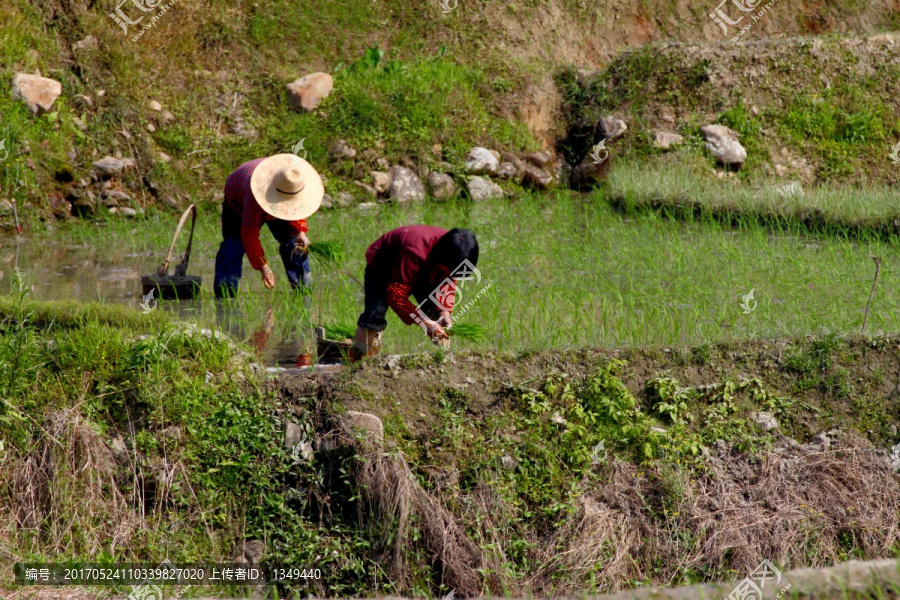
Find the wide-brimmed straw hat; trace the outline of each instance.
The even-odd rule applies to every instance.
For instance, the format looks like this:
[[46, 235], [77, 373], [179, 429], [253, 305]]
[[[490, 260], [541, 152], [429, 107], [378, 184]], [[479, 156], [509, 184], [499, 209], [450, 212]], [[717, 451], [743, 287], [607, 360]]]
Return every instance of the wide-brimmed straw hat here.
[[251, 178], [251, 190], [260, 207], [267, 213], [279, 219], [293, 221], [307, 218], [319, 209], [324, 195], [324, 188], [321, 178], [315, 169], [305, 160], [293, 154], [280, 154], [264, 159], [255, 169]]

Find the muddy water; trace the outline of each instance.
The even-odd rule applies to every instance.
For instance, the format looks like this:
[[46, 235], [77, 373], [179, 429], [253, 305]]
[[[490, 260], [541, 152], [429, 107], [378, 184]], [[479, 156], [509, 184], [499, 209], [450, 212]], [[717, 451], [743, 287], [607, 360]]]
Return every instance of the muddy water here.
[[[37, 237], [7, 237], [0, 240], [0, 294], [7, 294], [16, 288], [16, 271], [20, 272], [31, 296], [44, 300], [74, 300], [128, 305], [139, 311], [143, 302], [140, 276], [156, 272], [165, 250], [120, 251], [116, 242], [70, 244], [49, 235]], [[266, 364], [289, 367], [309, 365], [316, 356], [312, 332], [303, 331], [285, 335], [275, 326], [274, 315], [265, 309], [262, 290], [256, 272], [245, 265], [241, 301], [230, 307], [212, 298], [213, 267], [215, 258], [215, 245], [195, 242], [188, 274], [203, 276], [203, 289], [200, 297], [192, 301], [151, 302], [150, 307], [168, 312], [177, 317], [220, 329], [236, 339], [245, 341], [259, 350]]]

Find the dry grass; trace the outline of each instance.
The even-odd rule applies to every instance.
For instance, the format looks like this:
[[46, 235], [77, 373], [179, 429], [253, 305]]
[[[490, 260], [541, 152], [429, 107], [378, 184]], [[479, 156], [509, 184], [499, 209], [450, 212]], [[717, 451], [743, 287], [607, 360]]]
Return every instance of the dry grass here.
[[[668, 464], [645, 469], [615, 459], [601, 467], [608, 477], [602, 485], [584, 483], [577, 511], [548, 533], [523, 532], [510, 525], [513, 512], [487, 482], [461, 497], [447, 498], [421, 488], [403, 454], [377, 442], [346, 437], [359, 455], [353, 475], [364, 500], [363, 520], [385, 525], [382, 537], [395, 582], [405, 583], [410, 573], [403, 559], [422, 544], [445, 583], [461, 597], [471, 597], [487, 591], [548, 597], [593, 591], [612, 592], [632, 587], [637, 580], [665, 586], [682, 583], [685, 572], [747, 575], [764, 559], [790, 567], [829, 565], [853, 555], [871, 558], [890, 556], [897, 543], [900, 512], [900, 485], [884, 453], [873, 450], [864, 439], [846, 435], [827, 448], [815, 443], [780, 447], [751, 457], [723, 444], [709, 455], [703, 467], [688, 474]], [[533, 571], [514, 577], [504, 552], [515, 534], [527, 539]], [[418, 528], [422, 542], [415, 542], [410, 528]]]

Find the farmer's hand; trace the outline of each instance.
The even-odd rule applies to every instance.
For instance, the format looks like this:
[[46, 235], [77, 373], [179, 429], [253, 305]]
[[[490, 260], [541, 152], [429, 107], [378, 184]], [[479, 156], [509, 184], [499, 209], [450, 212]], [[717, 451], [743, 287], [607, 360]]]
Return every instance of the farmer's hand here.
[[440, 317], [437, 321], [438, 324], [447, 329], [452, 328], [453, 324], [450, 311], [443, 311], [440, 313]]
[[273, 272], [271, 268], [268, 264], [264, 264], [261, 270], [262, 277], [265, 287], [270, 290], [274, 289], [275, 283], [275, 277]]
[[426, 320], [423, 323], [425, 326], [428, 336], [435, 342], [440, 339], [449, 337], [442, 326], [438, 321]]
[[305, 233], [301, 232], [297, 237], [295, 241], [296, 243], [296, 248], [301, 252], [305, 253], [307, 252], [311, 242]]

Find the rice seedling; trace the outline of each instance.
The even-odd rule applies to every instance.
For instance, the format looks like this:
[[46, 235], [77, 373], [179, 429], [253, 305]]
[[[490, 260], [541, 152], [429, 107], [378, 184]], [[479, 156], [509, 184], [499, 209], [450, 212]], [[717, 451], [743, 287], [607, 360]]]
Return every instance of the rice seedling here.
[[346, 259], [343, 243], [334, 241], [320, 241], [309, 244], [308, 253], [328, 263], [342, 263]]
[[348, 338], [353, 338], [355, 334], [356, 328], [355, 326], [344, 324], [337, 324], [333, 325], [327, 325], [323, 326], [327, 338], [333, 340], [340, 340]]
[[475, 323], [460, 323], [455, 325], [446, 331], [452, 338], [475, 343], [480, 343], [486, 340], [488, 333], [484, 327]]

